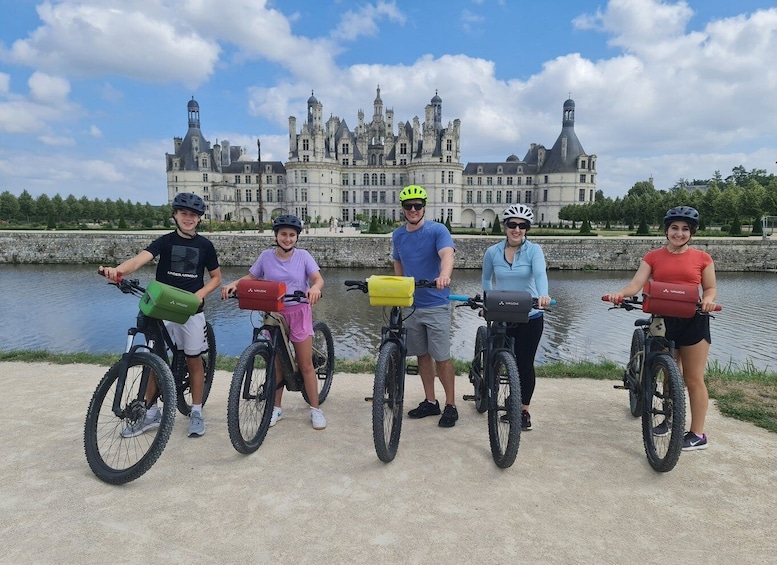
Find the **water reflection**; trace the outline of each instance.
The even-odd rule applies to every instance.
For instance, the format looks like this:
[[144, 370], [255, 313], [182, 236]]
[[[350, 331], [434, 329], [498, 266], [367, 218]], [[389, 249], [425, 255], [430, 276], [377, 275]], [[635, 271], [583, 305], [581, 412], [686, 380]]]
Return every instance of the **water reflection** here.
[[[96, 353], [117, 352], [123, 349], [127, 327], [134, 322], [138, 298], [123, 294], [96, 275], [93, 266], [18, 266], [2, 265], [0, 269], [0, 312], [3, 322], [0, 326], [0, 349], [43, 349], [59, 352], [87, 351]], [[600, 296], [625, 284], [632, 274], [625, 272], [570, 272], [550, 271], [550, 293], [559, 303], [546, 317], [545, 331], [538, 354], [538, 360], [625, 360], [637, 313], [618, 310], [609, 311]], [[759, 368], [775, 369], [777, 352], [772, 337], [768, 305], [777, 276], [771, 273], [718, 273], [719, 302], [725, 307], [712, 323], [713, 344], [711, 358], [721, 363], [751, 361]], [[314, 310], [314, 318], [326, 321], [334, 333], [337, 357], [353, 359], [375, 354], [384, 320], [382, 308], [370, 307], [367, 295], [354, 291], [347, 292], [343, 280], [354, 278], [365, 278], [372, 274], [392, 274], [388, 271], [326, 270], [324, 296]], [[238, 309], [236, 300], [222, 301], [213, 294], [206, 302], [206, 314], [215, 328], [219, 353], [238, 356], [251, 338], [252, 314]], [[453, 355], [462, 359], [471, 357], [476, 329], [482, 322], [470, 308], [456, 308], [452, 317]], [[474, 294], [480, 291], [480, 274], [476, 271], [456, 270], [453, 280], [453, 291], [458, 294]], [[223, 268], [225, 282], [244, 275], [246, 268]], [[145, 268], [136, 275], [144, 283], [153, 278], [153, 268]], [[255, 313], [252, 321], [259, 322]]]

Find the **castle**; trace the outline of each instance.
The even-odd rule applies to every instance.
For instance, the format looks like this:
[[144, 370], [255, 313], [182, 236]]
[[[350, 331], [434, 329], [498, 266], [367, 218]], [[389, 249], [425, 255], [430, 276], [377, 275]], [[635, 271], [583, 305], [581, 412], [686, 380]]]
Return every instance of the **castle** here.
[[174, 152], [166, 154], [168, 201], [180, 192], [194, 192], [207, 200], [206, 218], [215, 221], [267, 221], [281, 213], [292, 213], [308, 221], [325, 222], [334, 217], [343, 223], [376, 217], [401, 221], [398, 194], [408, 184], [422, 185], [428, 193], [427, 217], [462, 227], [479, 226], [483, 218], [491, 224], [509, 203], [525, 203], [534, 209], [536, 224], [558, 223], [558, 212], [564, 205], [593, 202], [596, 190], [596, 155], [586, 154], [574, 130], [575, 103], [570, 98], [563, 103], [562, 130], [551, 149], [533, 142], [522, 160], [512, 153], [504, 162], [461, 162], [461, 122], [458, 118], [443, 125], [441, 97], [436, 93], [425, 107], [423, 123], [418, 117], [395, 123], [394, 109], [385, 109], [378, 86], [371, 121], [365, 122], [365, 113], [360, 109], [354, 130], [336, 115], [323, 121], [323, 105], [312, 93], [307, 102], [307, 116], [298, 129], [296, 117], [289, 117], [289, 153], [287, 161], [262, 161], [260, 140], [255, 159], [242, 147], [233, 147], [225, 140], [211, 144], [200, 130], [199, 104], [192, 98], [187, 104], [188, 130], [184, 138], [174, 137]]

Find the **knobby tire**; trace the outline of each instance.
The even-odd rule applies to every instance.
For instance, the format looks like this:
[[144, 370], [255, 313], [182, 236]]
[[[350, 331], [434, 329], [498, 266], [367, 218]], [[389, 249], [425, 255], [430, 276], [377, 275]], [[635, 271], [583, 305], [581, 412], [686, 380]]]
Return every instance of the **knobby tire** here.
[[[681, 453], [685, 424], [685, 396], [682, 376], [674, 359], [667, 353], [660, 353], [652, 359], [650, 370], [646, 371], [647, 387], [642, 422], [643, 442], [648, 461], [653, 469], [660, 472], [667, 472], [672, 470], [678, 462]], [[654, 429], [666, 420], [669, 434], [660, 437], [654, 433]]]
[[404, 389], [404, 373], [402, 365], [404, 361], [400, 353], [400, 349], [397, 343], [389, 341], [381, 347], [377, 361], [372, 402], [373, 436], [376, 452], [380, 460], [387, 463], [393, 460], [396, 455], [401, 432]]
[[478, 413], [484, 413], [488, 408], [488, 388], [485, 381], [485, 377], [483, 368], [485, 363], [485, 350], [488, 340], [488, 331], [486, 326], [479, 326], [476, 333], [475, 347], [470, 379], [473, 385], [474, 393], [475, 406]]
[[[626, 381], [625, 385], [629, 386], [629, 398], [630, 412], [635, 418], [641, 416], [643, 403], [642, 374], [642, 369], [645, 353], [645, 331], [641, 328], [636, 328], [633, 333], [631, 345], [630, 360], [626, 370], [630, 372], [634, 380], [633, 384]], [[636, 391], [633, 387], [636, 382]]]
[[514, 357], [507, 351], [500, 350], [495, 353], [493, 365], [493, 382], [489, 383], [488, 418], [489, 439], [493, 458], [499, 468], [508, 468], [515, 462], [519, 447], [521, 430], [521, 412], [522, 404], [518, 369]]
[[[335, 360], [333, 337], [330, 328], [323, 322], [318, 321], [313, 323], [313, 363], [317, 381], [319, 406], [325, 401], [329, 393], [333, 381]], [[309, 398], [303, 385], [302, 392], [305, 401], [309, 403]]]
[[[85, 453], [89, 466], [98, 478], [110, 484], [123, 484], [137, 479], [150, 469], [162, 453], [173, 429], [175, 416], [174, 399], [176, 395], [174, 380], [168, 365], [156, 355], [148, 352], [136, 352], [132, 356], [128, 366], [120, 402], [121, 418], [112, 412], [121, 370], [121, 361], [114, 364], [106, 373], [96, 388], [89, 405], [85, 421], [84, 442]], [[149, 430], [135, 437], [127, 438], [121, 436], [122, 429], [145, 417], [144, 390], [140, 390], [142, 376], [151, 370], [155, 375], [161, 397], [157, 405], [163, 414], [158, 428]]]
[[227, 420], [229, 436], [233, 447], [239, 452], [245, 454], [253, 453], [260, 447], [268, 431], [274, 403], [275, 389], [275, 371], [269, 344], [263, 341], [250, 344], [239, 358], [233, 374], [228, 395]]

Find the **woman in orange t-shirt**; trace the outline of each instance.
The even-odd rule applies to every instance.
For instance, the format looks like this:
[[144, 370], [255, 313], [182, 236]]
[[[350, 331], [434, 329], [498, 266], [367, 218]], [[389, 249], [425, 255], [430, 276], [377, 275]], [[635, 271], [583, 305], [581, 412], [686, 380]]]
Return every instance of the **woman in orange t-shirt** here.
[[[608, 300], [616, 304], [621, 302], [624, 297], [636, 295], [651, 278], [659, 282], [689, 285], [702, 285], [701, 312], [708, 313], [714, 310], [716, 294], [716, 278], [713, 260], [708, 253], [690, 247], [689, 243], [699, 224], [699, 213], [692, 207], [680, 206], [671, 209], [665, 214], [664, 223], [667, 243], [664, 247], [648, 252], [643, 258], [637, 271], [631, 281], [619, 291], [608, 295]], [[707, 449], [707, 438], [703, 431], [709, 399], [704, 377], [711, 341], [708, 315], [696, 314], [692, 319], [665, 317], [667, 331], [666, 337], [674, 341], [676, 346], [676, 358], [688, 390], [691, 413], [690, 431], [685, 434], [683, 441], [683, 450]]]

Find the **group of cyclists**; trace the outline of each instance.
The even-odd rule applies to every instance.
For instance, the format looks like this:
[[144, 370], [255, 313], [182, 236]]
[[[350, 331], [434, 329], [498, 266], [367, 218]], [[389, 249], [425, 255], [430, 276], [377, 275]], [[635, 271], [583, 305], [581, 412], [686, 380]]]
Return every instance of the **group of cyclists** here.
[[[440, 415], [439, 427], [454, 427], [458, 418], [455, 397], [455, 372], [451, 357], [451, 305], [448, 297], [454, 266], [454, 241], [447, 227], [425, 216], [427, 193], [422, 186], [412, 185], [402, 188], [399, 197], [404, 223], [392, 233], [394, 274], [435, 281], [436, 288], [416, 288], [412, 315], [406, 319], [408, 356], [416, 356], [425, 397], [408, 415], [411, 419]], [[692, 318], [667, 318], [667, 337], [675, 341], [677, 361], [688, 389], [692, 419], [683, 441], [683, 450], [705, 449], [708, 443], [703, 427], [709, 399], [703, 377], [711, 342], [708, 313], [715, 308], [716, 282], [714, 263], [707, 253], [690, 247], [690, 242], [699, 225], [699, 213], [691, 207], [681, 206], [670, 209], [664, 217], [665, 246], [646, 253], [630, 283], [606, 297], [614, 304], [637, 294], [648, 280], [702, 287], [700, 312]], [[238, 280], [223, 286], [217, 253], [211, 241], [196, 232], [206, 208], [203, 199], [192, 193], [179, 193], [172, 202], [175, 230], [156, 239], [143, 251], [114, 268], [104, 268], [105, 275], [113, 281], [130, 274], [157, 257], [156, 280], [196, 294], [200, 299], [200, 310], [183, 324], [165, 322], [176, 343], [185, 351], [190, 371], [192, 402], [188, 435], [203, 436], [202, 394], [204, 378], [200, 356], [207, 348], [202, 304], [206, 296], [220, 287], [222, 299], [235, 292]], [[546, 263], [541, 246], [526, 238], [535, 220], [532, 208], [523, 204], [510, 204], [500, 215], [505, 238], [484, 251], [482, 274], [482, 290], [528, 291], [537, 301], [537, 307], [530, 312], [528, 323], [511, 324], [508, 331], [514, 339], [514, 353], [519, 371], [522, 396], [521, 429], [532, 430], [530, 406], [535, 387], [535, 358], [544, 327], [542, 308], [550, 303]], [[289, 323], [291, 338], [309, 401], [312, 428], [319, 430], [326, 429], [327, 421], [318, 404], [317, 384], [311, 358], [313, 330], [312, 307], [320, 299], [324, 283], [319, 266], [310, 253], [296, 246], [304, 224], [299, 217], [285, 213], [273, 219], [275, 246], [262, 252], [242, 279], [284, 281], [288, 292], [303, 291], [308, 301], [286, 304], [280, 313]], [[121, 433], [135, 436], [159, 426], [159, 414], [150, 406], [144, 419]], [[274, 426], [283, 416], [281, 402], [283, 387], [277, 387], [270, 426]], [[445, 398], [443, 408], [435, 396], [435, 377], [440, 380]]]

